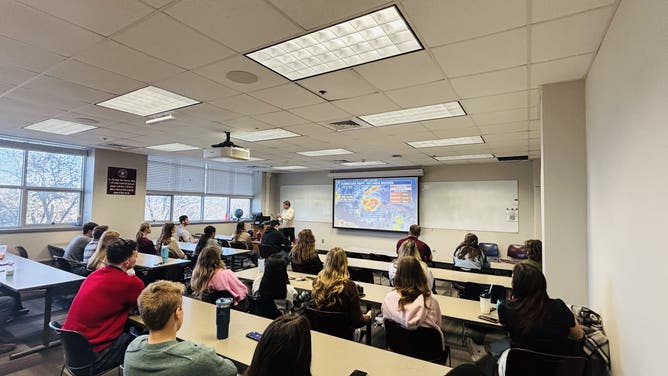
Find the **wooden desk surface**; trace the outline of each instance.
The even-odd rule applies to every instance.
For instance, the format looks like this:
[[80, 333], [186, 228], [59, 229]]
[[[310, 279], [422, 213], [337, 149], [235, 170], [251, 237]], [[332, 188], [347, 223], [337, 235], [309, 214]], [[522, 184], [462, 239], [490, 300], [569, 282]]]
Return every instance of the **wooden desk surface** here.
[[22, 291], [34, 289], [40, 289], [73, 282], [83, 281], [84, 277], [71, 273], [31, 260], [15, 255], [7, 253], [4, 259], [0, 261], [0, 265], [9, 262], [14, 263], [14, 274], [11, 278], [6, 276], [6, 266], [0, 266], [0, 284], [1, 284], [15, 291]]
[[[443, 317], [451, 318], [491, 326], [501, 327], [499, 324], [494, 324], [478, 319], [480, 312], [480, 302], [435, 294], [432, 296], [438, 301], [441, 311]], [[364, 296], [360, 299], [363, 301], [380, 305], [383, 303], [385, 297], [393, 288], [388, 286], [359, 282], [354, 282], [364, 288]], [[288, 272], [290, 278], [295, 278], [290, 280], [290, 284], [298, 289], [311, 291], [312, 287], [312, 282], [315, 276], [301, 273], [292, 272]], [[241, 279], [244, 280], [252, 281], [259, 276], [259, 268], [251, 268], [234, 273]], [[296, 278], [302, 279], [298, 281]]]
[[232, 235], [221, 234], [217, 234], [216, 233], [215, 238], [221, 240], [231, 241], [233, 237]]
[[182, 259], [168, 258], [167, 263], [163, 264], [161, 256], [152, 255], [143, 253], [139, 253], [136, 262], [135, 267], [139, 268], [150, 269], [155, 269], [185, 264], [189, 264], [190, 260], [186, 259]]
[[[311, 331], [312, 341], [312, 374], [322, 376], [334, 376], [349, 375], [354, 369], [360, 369], [371, 375], [406, 375], [410, 374], [429, 375], [443, 375], [450, 371], [450, 368], [397, 354], [370, 346]], [[215, 305], [202, 302], [195, 299], [183, 298], [184, 323], [177, 335], [181, 339], [188, 340], [214, 348], [217, 353], [246, 365], [250, 364], [257, 342], [245, 337], [245, 334], [252, 331], [263, 332], [272, 320], [238, 311], [232, 310], [228, 338], [224, 340], [217, 340], [215, 326]], [[140, 316], [131, 316], [131, 320], [141, 323]]]
[[[242, 254], [246, 254], [252, 252], [252, 250], [241, 249], [237, 249], [228, 247], [221, 247], [222, 251], [222, 256], [233, 256]], [[178, 242], [179, 246], [184, 253], [188, 253], [192, 254], [195, 251], [196, 245], [195, 243], [182, 242]]]

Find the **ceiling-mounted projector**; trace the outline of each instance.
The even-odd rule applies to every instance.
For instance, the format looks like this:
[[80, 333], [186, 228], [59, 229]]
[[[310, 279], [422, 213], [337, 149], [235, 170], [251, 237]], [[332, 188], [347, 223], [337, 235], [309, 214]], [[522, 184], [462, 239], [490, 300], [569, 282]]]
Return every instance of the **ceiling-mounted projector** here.
[[212, 149], [205, 149], [203, 155], [204, 159], [215, 159], [222, 158], [242, 160], [248, 160], [250, 157], [250, 150], [236, 145], [230, 141], [230, 132], [225, 132], [226, 136], [226, 140], [218, 144], [211, 145]]

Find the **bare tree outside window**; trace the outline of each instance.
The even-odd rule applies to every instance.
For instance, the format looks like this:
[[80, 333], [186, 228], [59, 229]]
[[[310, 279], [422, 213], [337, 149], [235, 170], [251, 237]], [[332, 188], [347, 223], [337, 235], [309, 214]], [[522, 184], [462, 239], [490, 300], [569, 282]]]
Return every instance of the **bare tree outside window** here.
[[21, 189], [4, 188], [0, 188], [0, 227], [18, 227], [20, 224], [20, 220], [21, 200], [20, 202], [21, 193]]
[[201, 204], [201, 196], [180, 196], [174, 195], [174, 211], [172, 214], [172, 220], [176, 222], [178, 221], [178, 217], [182, 215], [187, 215], [189, 219], [194, 221], [198, 221], [202, 219]]
[[159, 222], [168, 221], [170, 217], [170, 212], [171, 196], [146, 195], [144, 219], [148, 221]]
[[207, 221], [224, 220], [228, 220], [228, 201], [227, 197], [213, 196], [207, 196], [204, 200], [204, 220]]
[[245, 219], [250, 218], [251, 213], [250, 209], [251, 205], [251, 199], [230, 198], [230, 203], [229, 218], [231, 219], [235, 218], [235, 213], [236, 209], [241, 209], [243, 212], [242, 218], [241, 216], [240, 219]]

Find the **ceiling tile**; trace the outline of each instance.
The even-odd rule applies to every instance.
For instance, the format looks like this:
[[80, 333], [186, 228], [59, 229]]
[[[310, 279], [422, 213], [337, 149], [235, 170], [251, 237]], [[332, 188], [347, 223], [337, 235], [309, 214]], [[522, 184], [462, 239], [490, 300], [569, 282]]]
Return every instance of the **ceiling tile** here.
[[79, 55], [77, 59], [89, 64], [112, 71], [143, 82], [152, 82], [162, 80], [175, 75], [183, 71], [182, 69], [131, 49], [111, 40], [104, 40]]
[[381, 93], [380, 93], [353, 98], [335, 101], [332, 104], [355, 116], [391, 111], [401, 109], [397, 105]]
[[531, 87], [538, 87], [539, 85], [551, 83], [570, 81], [584, 78], [588, 71], [594, 55], [592, 54], [586, 54], [577, 56], [540, 63], [530, 65], [530, 78]]
[[144, 21], [114, 36], [113, 39], [148, 54], [178, 66], [189, 69], [201, 66], [232, 56], [235, 52], [163, 14], [159, 13]]
[[0, 35], [4, 36], [66, 56], [71, 56], [102, 39], [99, 35], [54, 17], [13, 1], [1, 1], [0, 6]]
[[162, 7], [174, 1], [172, 0], [141, 0], [145, 3], [157, 9]]
[[190, 98], [205, 102], [215, 99], [225, 98], [231, 96], [239, 94], [236, 90], [224, 86], [190, 71], [186, 71], [170, 78], [155, 83], [155, 86], [165, 89]]
[[81, 26], [87, 29], [103, 35], [108, 36], [115, 32], [149, 14], [153, 9], [135, 0], [123, 0], [119, 2], [112, 2], [105, 0], [80, 0], [58, 1], [20, 0], [21, 2], [60, 18]]
[[[234, 137], [235, 131], [246, 131], [265, 130], [275, 128], [275, 126], [263, 122], [251, 117], [244, 117], [240, 118], [232, 119], [221, 122], [225, 129], [232, 128], [232, 137]], [[248, 142], [242, 140], [239, 142]]]
[[261, 121], [278, 127], [282, 127], [307, 123], [308, 121], [300, 117], [296, 116], [291, 113], [287, 111], [279, 111], [275, 112], [252, 116], [254, 118]]
[[134, 123], [132, 122], [142, 123], [146, 120], [143, 117], [121, 111], [114, 110], [104, 107], [90, 104], [86, 104], [75, 109], [74, 111], [88, 116], [89, 117], [98, 120], [104, 119], [119, 122], [123, 122]]
[[462, 101], [462, 104], [468, 114], [474, 114], [520, 108], [525, 108], [529, 106], [529, 96], [528, 91], [520, 91], [511, 93], [468, 99]]
[[504, 1], [484, 0], [404, 0], [403, 3], [407, 13], [409, 22], [427, 45], [432, 47], [485, 35], [526, 25], [526, 0], [508, 0]]
[[63, 111], [69, 111], [85, 104], [84, 102], [62, 96], [54, 95], [51, 93], [43, 92], [39, 90], [31, 90], [20, 87], [5, 95], [4, 98], [23, 103], [19, 108], [27, 106], [33, 107], [35, 113], [46, 114], [50, 114], [59, 113]]
[[48, 75], [54, 77], [85, 86], [112, 93], [119, 94], [130, 92], [145, 86], [145, 84], [113, 72], [109, 71], [86, 64], [75, 59], [70, 59], [49, 70]]
[[[195, 73], [202, 75], [226, 86], [242, 92], [249, 92], [271, 87], [290, 82], [290, 81], [242, 55], [236, 55], [230, 58], [196, 69]], [[246, 84], [236, 82], [229, 80], [226, 76], [229, 71], [243, 71], [251, 73], [258, 77], [258, 82]]]
[[354, 68], [360, 75], [376, 87], [382, 90], [391, 90], [441, 80], [444, 78], [442, 74], [437, 66], [425, 51], [418, 51], [362, 65], [358, 66]]
[[280, 109], [245, 94], [238, 95], [211, 101], [210, 103], [218, 107], [246, 115], [253, 115], [279, 111]]
[[197, 105], [184, 108], [176, 111], [176, 117], [184, 116], [191, 117], [213, 121], [225, 121], [231, 119], [235, 119], [243, 117], [243, 115], [237, 112], [224, 109], [215, 106], [208, 103], [202, 103]]
[[377, 92], [378, 90], [371, 85], [364, 79], [354, 69], [345, 69], [313, 77], [298, 81], [299, 85], [303, 86], [318, 95], [320, 90], [326, 90], [325, 94], [320, 96], [330, 101], [335, 100], [356, 97]]
[[290, 83], [273, 87], [253, 92], [250, 95], [280, 108], [287, 109], [306, 106], [323, 102], [323, 99], [294, 83]]
[[65, 60], [65, 57], [48, 51], [0, 36], [0, 65], [17, 67], [39, 73], [44, 71], [61, 61]]
[[557, 1], [551, 0], [531, 0], [532, 18], [531, 16], [532, 23], [548, 20], [588, 10], [599, 7], [613, 4], [616, 0], [561, 0]]
[[519, 121], [521, 122], [505, 123], [501, 124], [487, 125], [479, 126], [480, 131], [484, 135], [505, 133], [509, 133], [521, 131], [525, 131], [529, 129], [529, 121]]
[[408, 108], [419, 107], [433, 104], [444, 103], [456, 100], [457, 98], [448, 80], [441, 80], [425, 84], [384, 92], [390, 99], [403, 108]]
[[531, 25], [531, 62], [538, 62], [566, 57], [595, 51], [599, 45], [611, 19], [614, 7], [606, 7], [595, 10], [555, 20], [537, 24]]
[[319, 28], [368, 13], [375, 8], [386, 3], [386, 0], [339, 0], [335, 1], [327, 0], [311, 0], [307, 1], [299, 0], [268, 0], [273, 4], [280, 9], [293, 20], [307, 30]]
[[38, 73], [33, 72], [23, 69], [17, 67], [5, 66], [0, 65], [0, 83], [14, 85], [18, 85], [36, 76]]
[[526, 66], [514, 68], [452, 79], [451, 83], [456, 92], [463, 98], [471, 98], [518, 91], [527, 89], [527, 70]]
[[519, 66], [527, 64], [527, 38], [528, 28], [524, 27], [508, 31], [431, 49], [436, 59], [448, 77], [455, 77]]
[[496, 112], [491, 112], [471, 115], [472, 119], [478, 126], [485, 125], [505, 123], [515, 122], [520, 121], [528, 121], [528, 108], [520, 108], [516, 109]]
[[[309, 124], [290, 126], [283, 128], [287, 130], [305, 136], [316, 134], [320, 135], [329, 133], [334, 134], [335, 132], [325, 127], [314, 123]], [[316, 146], [312, 141], [308, 140], [307, 142], [311, 150], [323, 150]]]
[[242, 1], [230, 0], [185, 0], [165, 9], [166, 13], [224, 44], [238, 52], [248, 52], [298, 34], [304, 31], [295, 25], [272, 6], [261, 0], [246, 0]]
[[42, 95], [49, 95], [55, 98], [58, 97], [69, 100], [78, 101], [92, 104], [109, 99], [114, 96], [113, 94], [93, 89], [70, 82], [50, 77], [43, 76], [35, 79], [23, 86], [24, 89], [35, 92], [39, 92]]
[[305, 119], [316, 122], [323, 122], [328, 121], [348, 119], [352, 117], [350, 114], [336, 107], [329, 103], [322, 103], [304, 107], [291, 109], [290, 112]]

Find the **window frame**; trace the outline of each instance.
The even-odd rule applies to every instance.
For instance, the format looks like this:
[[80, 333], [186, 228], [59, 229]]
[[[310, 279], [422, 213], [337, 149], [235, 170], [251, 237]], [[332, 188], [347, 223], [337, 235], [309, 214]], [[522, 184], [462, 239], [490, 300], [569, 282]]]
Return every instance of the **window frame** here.
[[[170, 198], [169, 213], [169, 218], [174, 219], [174, 196], [200, 196], [200, 207], [201, 219], [194, 219], [189, 216], [190, 223], [195, 224], [225, 223], [238, 221], [229, 219], [230, 217], [230, 203], [231, 199], [245, 199], [249, 200], [249, 206], [252, 210], [253, 197], [251, 196], [230, 195], [218, 194], [210, 194], [187, 192], [151, 191], [147, 191], [145, 196], [165, 196]], [[227, 208], [228, 220], [223, 219], [213, 220], [204, 220], [204, 203], [206, 197], [221, 197], [226, 199], [227, 203]], [[144, 221], [153, 224], [163, 224], [169, 221], [153, 220], [149, 218], [144, 218]], [[250, 220], [252, 217], [250, 211], [247, 215], [247, 217], [242, 217], [241, 220]], [[172, 221], [177, 223], [178, 219]]]

